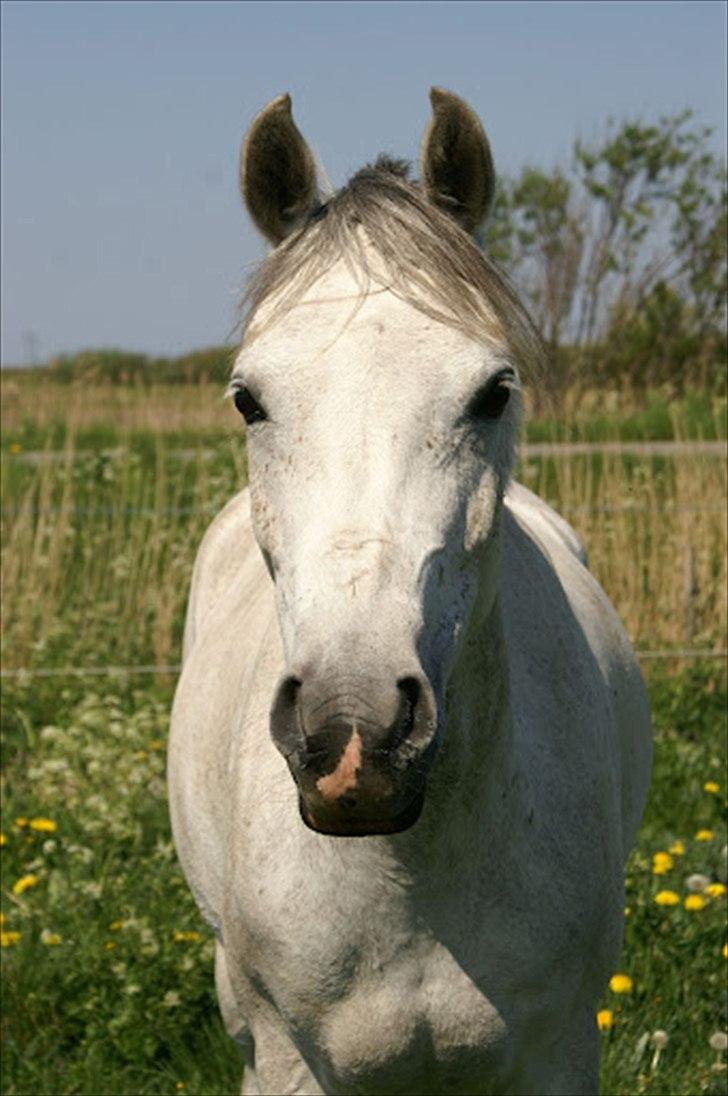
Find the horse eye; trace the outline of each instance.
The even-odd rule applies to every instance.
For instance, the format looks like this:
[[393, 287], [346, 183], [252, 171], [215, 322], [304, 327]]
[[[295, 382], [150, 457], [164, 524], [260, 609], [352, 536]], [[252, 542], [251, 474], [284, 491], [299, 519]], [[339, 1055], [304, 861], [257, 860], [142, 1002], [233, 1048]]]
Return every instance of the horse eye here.
[[248, 425], [267, 419], [266, 412], [247, 388], [243, 387], [237, 389], [234, 394], [234, 402], [237, 409], [243, 417]]
[[477, 419], [497, 419], [502, 415], [510, 397], [511, 388], [505, 382], [503, 377], [497, 376], [485, 385], [474, 397], [468, 409], [470, 416]]

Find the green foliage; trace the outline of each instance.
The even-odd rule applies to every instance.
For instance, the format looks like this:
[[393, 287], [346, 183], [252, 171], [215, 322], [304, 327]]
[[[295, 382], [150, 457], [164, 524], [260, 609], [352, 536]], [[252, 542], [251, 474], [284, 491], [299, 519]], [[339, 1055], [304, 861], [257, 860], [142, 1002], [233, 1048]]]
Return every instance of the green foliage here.
[[192, 351], [180, 356], [154, 358], [144, 354], [114, 349], [86, 349], [73, 354], [63, 354], [52, 360], [47, 367], [50, 378], [63, 383], [82, 381], [89, 383], [138, 384], [142, 385], [157, 384], [226, 383], [231, 370], [236, 348], [224, 346]]
[[609, 125], [602, 141], [590, 146], [576, 141], [570, 173], [527, 167], [516, 180], [501, 180], [493, 221], [483, 240], [488, 251], [506, 270], [527, 299], [552, 359], [548, 377], [557, 393], [573, 385], [623, 383], [636, 394], [644, 394], [650, 386], [664, 385], [677, 394], [692, 386], [725, 391], [726, 319], [726, 170], [710, 146], [710, 131], [694, 125], [689, 110], [646, 125], [638, 120]]
[[626, 414], [616, 401], [610, 401], [608, 392], [599, 402], [599, 407], [586, 409], [577, 416], [566, 420], [559, 413], [558, 405], [554, 405], [549, 416], [544, 413], [537, 419], [527, 419], [525, 425], [525, 440], [532, 443], [545, 442], [638, 442], [682, 440], [686, 439], [719, 440], [725, 438], [728, 405], [725, 396], [712, 396], [704, 391], [690, 391], [678, 399], [671, 399], [661, 390], [652, 390], [645, 395], [643, 404]]
[[722, 336], [717, 328], [702, 329], [694, 310], [683, 296], [663, 281], [658, 281], [644, 298], [639, 309], [621, 306], [613, 311], [608, 340], [601, 350], [595, 371], [607, 384], [614, 376], [623, 376], [625, 384], [634, 390], [644, 393], [660, 384], [667, 386], [673, 394], [683, 394], [690, 386], [718, 393], [726, 392], [726, 368]]

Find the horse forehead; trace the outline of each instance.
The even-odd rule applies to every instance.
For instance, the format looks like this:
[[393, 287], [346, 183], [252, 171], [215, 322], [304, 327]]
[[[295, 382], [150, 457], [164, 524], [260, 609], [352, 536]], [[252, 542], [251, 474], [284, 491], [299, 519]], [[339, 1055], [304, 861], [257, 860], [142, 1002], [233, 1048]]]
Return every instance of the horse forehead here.
[[272, 324], [240, 357], [249, 357], [268, 372], [293, 375], [312, 370], [326, 372], [341, 365], [346, 375], [360, 371], [383, 370], [400, 382], [410, 373], [416, 382], [426, 372], [447, 368], [455, 360], [480, 360], [483, 352], [462, 332], [432, 317], [387, 289], [375, 289], [365, 295], [346, 285], [329, 282], [316, 287]]

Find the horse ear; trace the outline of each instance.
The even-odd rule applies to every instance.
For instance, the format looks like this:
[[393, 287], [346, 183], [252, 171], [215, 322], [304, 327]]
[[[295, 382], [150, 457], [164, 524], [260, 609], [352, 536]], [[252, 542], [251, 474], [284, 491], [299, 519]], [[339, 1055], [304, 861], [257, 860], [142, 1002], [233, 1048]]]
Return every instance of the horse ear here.
[[275, 247], [298, 226], [304, 218], [318, 206], [319, 200], [315, 163], [311, 152], [293, 121], [290, 95], [284, 93], [262, 109], [254, 119], [241, 147], [240, 162], [240, 187], [243, 201], [255, 224]]
[[474, 233], [487, 217], [492, 203], [495, 187], [495, 175], [489, 144], [479, 118], [463, 100], [445, 89], [434, 87], [429, 91], [433, 114], [422, 143], [421, 158], [422, 183], [429, 199], [437, 206], [452, 215], [468, 233]]

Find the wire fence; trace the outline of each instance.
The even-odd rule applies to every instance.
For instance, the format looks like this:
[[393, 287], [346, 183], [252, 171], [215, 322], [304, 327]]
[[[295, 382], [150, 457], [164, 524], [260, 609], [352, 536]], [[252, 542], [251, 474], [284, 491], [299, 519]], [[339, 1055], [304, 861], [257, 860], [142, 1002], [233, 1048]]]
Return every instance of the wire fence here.
[[[70, 677], [101, 676], [160, 675], [168, 676], [180, 674], [182, 668], [182, 664], [168, 665], [114, 665], [79, 667], [40, 667], [36, 668], [28, 667], [17, 669], [0, 671], [0, 678], [6, 679]], [[638, 658], [645, 661], [670, 659], [677, 660], [707, 660], [728, 658], [728, 649], [687, 649], [647, 650], [639, 650], [635, 652]]]

